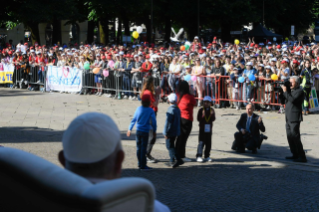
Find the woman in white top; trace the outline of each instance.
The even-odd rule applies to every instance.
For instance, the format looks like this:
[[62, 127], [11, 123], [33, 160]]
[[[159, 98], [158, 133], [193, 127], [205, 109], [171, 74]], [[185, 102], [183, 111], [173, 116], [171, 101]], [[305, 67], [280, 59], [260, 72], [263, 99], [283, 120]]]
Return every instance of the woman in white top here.
[[192, 71], [192, 76], [196, 76], [196, 81], [192, 83], [194, 83], [195, 90], [197, 91], [199, 100], [198, 102], [198, 106], [202, 105], [201, 104], [203, 92], [204, 85], [204, 81], [202, 77], [205, 73], [205, 69], [203, 65], [202, 67], [200, 64], [200, 60], [198, 57], [195, 61], [195, 66], [193, 66]]
[[172, 61], [172, 62], [169, 67], [169, 72], [168, 83], [172, 91], [175, 92], [177, 86], [179, 82], [179, 80], [181, 69], [181, 65], [177, 63], [178, 59], [178, 56], [175, 56]]

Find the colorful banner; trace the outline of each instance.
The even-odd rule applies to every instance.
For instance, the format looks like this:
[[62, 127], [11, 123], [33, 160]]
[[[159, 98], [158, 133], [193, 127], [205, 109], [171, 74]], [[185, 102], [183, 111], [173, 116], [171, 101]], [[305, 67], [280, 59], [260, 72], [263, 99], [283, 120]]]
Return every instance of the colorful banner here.
[[0, 84], [8, 83], [12, 84], [13, 83], [13, 79], [14, 65], [11, 64], [7, 65], [3, 63], [0, 63]]
[[311, 89], [309, 100], [309, 107], [310, 105], [309, 110], [310, 112], [314, 112], [319, 111], [318, 97], [317, 96], [316, 89], [317, 88], [313, 87]]
[[52, 91], [50, 90], [57, 91], [65, 91], [76, 92], [80, 92], [82, 88], [82, 72], [80, 69], [68, 67], [63, 67], [49, 66], [47, 71], [46, 78], [46, 91]]

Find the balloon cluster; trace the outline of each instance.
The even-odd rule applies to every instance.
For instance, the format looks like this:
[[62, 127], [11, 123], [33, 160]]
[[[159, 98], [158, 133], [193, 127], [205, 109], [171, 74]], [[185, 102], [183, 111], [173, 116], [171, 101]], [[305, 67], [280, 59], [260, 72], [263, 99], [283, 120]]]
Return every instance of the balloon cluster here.
[[140, 36], [138, 35], [143, 32], [143, 28], [140, 26], [138, 26], [136, 30], [136, 32], [135, 30], [132, 34], [132, 37], [136, 39]]
[[180, 49], [182, 51], [188, 50], [190, 48], [191, 44], [188, 40], [187, 42], [186, 40], [185, 45], [181, 46]]

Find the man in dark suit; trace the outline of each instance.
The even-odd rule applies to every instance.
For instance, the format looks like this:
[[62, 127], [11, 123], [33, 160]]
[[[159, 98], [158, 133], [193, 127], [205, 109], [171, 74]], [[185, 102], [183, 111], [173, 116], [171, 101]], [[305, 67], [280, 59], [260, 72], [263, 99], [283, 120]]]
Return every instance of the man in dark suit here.
[[262, 118], [256, 114], [253, 113], [254, 109], [254, 105], [249, 103], [246, 107], [246, 113], [243, 113], [240, 118], [236, 126], [236, 127], [239, 131], [234, 134], [235, 140], [232, 149], [235, 150], [240, 153], [245, 153], [245, 148], [249, 149], [247, 150], [252, 150], [252, 153], [256, 154], [258, 145], [260, 142], [260, 131], [265, 132], [265, 128], [262, 121]]
[[297, 162], [307, 162], [307, 161], [303, 147], [300, 137], [300, 122], [303, 121], [302, 112], [302, 104], [304, 100], [304, 91], [300, 88], [298, 79], [297, 75], [290, 78], [290, 91], [284, 86], [282, 85], [283, 94], [280, 94], [284, 97], [286, 107], [285, 108], [286, 128], [286, 132], [289, 145], [291, 151], [293, 155], [285, 158], [287, 159], [291, 159]]

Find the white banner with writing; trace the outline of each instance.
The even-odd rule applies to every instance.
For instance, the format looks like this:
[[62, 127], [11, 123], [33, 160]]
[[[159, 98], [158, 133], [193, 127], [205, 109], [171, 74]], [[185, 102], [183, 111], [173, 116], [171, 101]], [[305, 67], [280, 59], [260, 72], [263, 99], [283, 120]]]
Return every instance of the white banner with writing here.
[[67, 67], [63, 67], [49, 66], [47, 71], [46, 78], [46, 91], [52, 91], [50, 90], [57, 91], [65, 91], [76, 92], [80, 92], [82, 88], [82, 70], [81, 70], [77, 68]]

